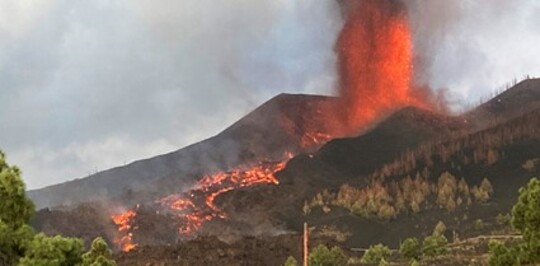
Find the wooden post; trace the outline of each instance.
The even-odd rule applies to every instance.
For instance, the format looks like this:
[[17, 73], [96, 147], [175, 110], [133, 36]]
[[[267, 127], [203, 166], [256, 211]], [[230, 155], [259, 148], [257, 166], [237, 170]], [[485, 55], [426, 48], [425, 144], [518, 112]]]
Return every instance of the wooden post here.
[[309, 251], [308, 238], [309, 240], [308, 231], [308, 227], [307, 223], [304, 223], [303, 243], [303, 266], [309, 266]]

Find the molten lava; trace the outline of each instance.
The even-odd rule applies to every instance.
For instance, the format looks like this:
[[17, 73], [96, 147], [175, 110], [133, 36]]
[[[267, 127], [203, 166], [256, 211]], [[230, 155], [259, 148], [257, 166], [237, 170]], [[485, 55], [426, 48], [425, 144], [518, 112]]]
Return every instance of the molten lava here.
[[[297, 141], [301, 151], [316, 149], [331, 139], [356, 133], [385, 114], [408, 105], [430, 109], [431, 105], [416, 95], [411, 86], [413, 73], [411, 32], [407, 15], [403, 4], [398, 0], [340, 0], [345, 18], [345, 23], [336, 45], [338, 57], [340, 80], [340, 99], [337, 105], [321, 105], [321, 111], [310, 115], [320, 115], [323, 126], [309, 124], [310, 119], [306, 119], [303, 127], [299, 127], [296, 121], [283, 121], [281, 128], [294, 136], [300, 136]], [[207, 222], [216, 219], [226, 219], [227, 215], [215, 203], [216, 198], [225, 193], [239, 188], [265, 184], [276, 185], [280, 183], [273, 174], [284, 168], [286, 162], [293, 154], [289, 154], [279, 163], [263, 163], [250, 167], [239, 166], [229, 172], [220, 172], [202, 177], [190, 191], [164, 197], [154, 202], [158, 208], [165, 208], [167, 213], [178, 217], [178, 232], [181, 237], [190, 238]], [[132, 240], [134, 211], [129, 211], [112, 217], [122, 236], [114, 240], [125, 252], [137, 247]], [[309, 128], [318, 129], [324, 128], [323, 133]]]
[[398, 0], [342, 0], [341, 4], [345, 19], [345, 24], [340, 34], [337, 44], [340, 80], [340, 95], [345, 107], [345, 122], [353, 132], [364, 127], [386, 113], [408, 105], [412, 105], [424, 108], [430, 108], [428, 104], [415, 94], [411, 88], [411, 84], [413, 72], [411, 32], [407, 15], [404, 5]]
[[133, 237], [132, 230], [134, 229], [132, 225], [133, 220], [136, 215], [136, 212], [132, 210], [129, 210], [122, 213], [111, 216], [113, 221], [117, 226], [118, 232], [121, 236], [114, 239], [114, 243], [118, 245], [125, 253], [137, 247], [137, 244], [134, 243], [132, 237]]
[[274, 174], [284, 168], [286, 160], [290, 159], [292, 155], [288, 153], [285, 161], [276, 163], [261, 163], [252, 167], [236, 169], [228, 172], [220, 172], [201, 178], [193, 188], [188, 193], [174, 194], [155, 201], [179, 218], [179, 227], [178, 232], [181, 237], [188, 238], [200, 229], [205, 222], [213, 220], [217, 218], [224, 219], [228, 216], [214, 203], [216, 198], [226, 192], [243, 187], [247, 187], [262, 184], [272, 184], [276, 185], [280, 183], [274, 175]]

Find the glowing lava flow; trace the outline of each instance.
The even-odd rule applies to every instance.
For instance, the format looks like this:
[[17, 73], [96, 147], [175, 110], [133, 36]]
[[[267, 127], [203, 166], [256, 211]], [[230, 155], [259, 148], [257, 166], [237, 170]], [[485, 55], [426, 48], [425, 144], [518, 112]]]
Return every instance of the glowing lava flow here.
[[[263, 184], [280, 184], [274, 174], [285, 167], [286, 161], [277, 163], [264, 163], [245, 169], [237, 169], [227, 172], [220, 172], [210, 175], [205, 176], [197, 182], [193, 189], [186, 193], [170, 195], [156, 201], [159, 204], [167, 209], [179, 218], [180, 224], [178, 232], [181, 237], [192, 237], [194, 233], [198, 231], [205, 222], [213, 220], [217, 218], [226, 220], [227, 216], [215, 203], [215, 199], [224, 193], [240, 188]], [[287, 160], [291, 158], [292, 154], [287, 154]]]
[[345, 107], [345, 123], [352, 129], [359, 129], [378, 118], [383, 114], [397, 109], [407, 105], [413, 105], [429, 109], [428, 105], [411, 90], [411, 84], [413, 72], [413, 60], [411, 32], [407, 15], [404, 5], [398, 0], [342, 0], [342, 5], [346, 22], [340, 34], [337, 44], [339, 62], [340, 84], [340, 95]]
[[137, 247], [137, 244], [133, 243], [132, 234], [132, 228], [133, 230], [132, 224], [133, 220], [136, 215], [136, 212], [132, 210], [128, 210], [128, 211], [112, 216], [112, 220], [117, 226], [118, 231], [122, 236], [115, 238], [114, 241], [125, 253]]

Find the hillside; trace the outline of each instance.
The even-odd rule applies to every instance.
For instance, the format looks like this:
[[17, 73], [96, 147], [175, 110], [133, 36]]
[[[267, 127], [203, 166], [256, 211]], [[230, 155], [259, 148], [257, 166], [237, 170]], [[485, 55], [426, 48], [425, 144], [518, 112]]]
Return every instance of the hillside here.
[[[289, 151], [293, 152], [315, 148], [319, 145], [318, 141], [326, 141], [318, 137], [333, 134], [333, 125], [325, 122], [329, 111], [336, 103], [335, 98], [322, 96], [298, 95], [281, 94], [268, 101], [216, 136], [173, 152], [104, 171], [79, 179], [37, 190], [29, 191], [29, 195], [39, 208], [78, 203], [106, 199], [119, 196], [130, 191], [136, 191], [158, 181], [174, 187], [178, 190], [191, 185], [195, 179], [205, 174], [221, 170], [227, 170], [232, 167], [242, 164], [249, 164], [265, 159], [279, 158]], [[160, 189], [159, 183], [156, 189]]]
[[[474, 225], [480, 218], [489, 229], [497, 228], [496, 215], [507, 213], [517, 196], [517, 191], [531, 176], [540, 174], [536, 161], [540, 153], [540, 109], [517, 114], [520, 109], [510, 105], [502, 109], [495, 109], [488, 115], [498, 118], [482, 127], [467, 118], [470, 113], [458, 117], [451, 117], [416, 108], [408, 107], [391, 115], [359, 136], [332, 140], [318, 150], [300, 154], [289, 161], [283, 170], [277, 173], [278, 184], [241, 187], [216, 194], [210, 202], [223, 216], [203, 222], [195, 235], [213, 235], [229, 242], [257, 235], [263, 239], [290, 232], [298, 232], [304, 220], [315, 227], [315, 235], [342, 235], [346, 238], [340, 245], [347, 247], [362, 247], [381, 242], [394, 247], [405, 237], [428, 235], [439, 220], [447, 224], [450, 239], [452, 231], [463, 237], [473, 236], [486, 232]], [[155, 197], [145, 197], [145, 192], [160, 187], [165, 195], [170, 188], [163, 178], [145, 191], [125, 195], [104, 204], [91, 204], [64, 210], [41, 210], [33, 223], [40, 230], [88, 238], [95, 233], [105, 235], [111, 240], [119, 236], [109, 217], [112, 213], [111, 207], [121, 202], [134, 206], [137, 214], [131, 221], [133, 241], [141, 246], [162, 246], [186, 240], [173, 232], [183, 227], [182, 212], [156, 210]], [[352, 213], [347, 205], [335, 205], [332, 199], [336, 199], [345, 184], [356, 190], [369, 189], [375, 180], [382, 180], [378, 189], [389, 193], [390, 197], [395, 197], [392, 183], [398, 183], [410, 176], [414, 178], [419, 175], [429, 191], [415, 212], [408, 208], [391, 213], [386, 220]], [[494, 191], [486, 202], [473, 198], [470, 204], [461, 203], [450, 211], [437, 204], [437, 183], [446, 171], [459, 180], [464, 180], [471, 191], [478, 188], [485, 177], [491, 182]], [[520, 84], [504, 93], [506, 102], [518, 104], [523, 91]], [[283, 256], [282, 247], [272, 242], [260, 245], [272, 245], [278, 255]], [[235, 125], [223, 132], [240, 132], [241, 123]], [[263, 123], [253, 127], [250, 132], [265, 131]], [[65, 217], [70, 220], [70, 224], [60, 223], [53, 217]], [[208, 242], [195, 242], [194, 250], [206, 246]], [[92, 212], [101, 213], [94, 220], [89, 221]], [[484, 105], [471, 113], [481, 113]], [[200, 191], [193, 191], [191, 197], [196, 197]], [[128, 260], [140, 255], [125, 256]], [[307, 129], [309, 124], [304, 121], [302, 125]], [[529, 104], [538, 106], [538, 100]], [[305, 108], [317, 112], [317, 108]], [[303, 121], [297, 117], [291, 121]], [[308, 204], [309, 212], [303, 211]], [[285, 106], [299, 106], [289, 103]], [[256, 121], [263, 121], [255, 115]], [[392, 198], [387, 204], [394, 204]]]
[[540, 101], [540, 79], [527, 79], [518, 83], [514, 86], [492, 99], [461, 116], [478, 127], [492, 126], [504, 121], [515, 117], [538, 108], [538, 104]]

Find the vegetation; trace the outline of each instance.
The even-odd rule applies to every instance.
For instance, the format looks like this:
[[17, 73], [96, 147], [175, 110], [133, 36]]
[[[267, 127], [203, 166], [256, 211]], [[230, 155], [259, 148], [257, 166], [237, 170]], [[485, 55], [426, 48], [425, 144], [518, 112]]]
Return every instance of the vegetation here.
[[540, 180], [534, 177], [525, 188], [521, 188], [519, 192], [520, 195], [516, 204], [512, 210], [512, 219], [511, 221], [514, 228], [522, 233], [525, 244], [525, 249], [527, 253], [528, 260], [531, 262], [540, 262]]
[[324, 245], [319, 245], [313, 249], [310, 253], [309, 258], [309, 265], [314, 266], [341, 266], [347, 264], [347, 257], [342, 250], [338, 247], [334, 247], [330, 249]]
[[34, 204], [27, 197], [25, 191], [25, 185], [21, 178], [21, 172], [17, 167], [11, 166], [6, 162], [4, 154], [0, 150], [0, 265], [43, 266], [70, 266], [75, 265], [90, 266], [111, 266], [117, 264], [111, 259], [112, 255], [104, 239], [97, 239], [92, 246], [92, 250], [83, 256], [83, 241], [75, 238], [66, 238], [59, 236], [49, 237], [41, 233], [37, 235], [28, 223], [35, 210]]
[[370, 247], [365, 253], [362, 258], [361, 262], [364, 263], [375, 264], [380, 263], [383, 261], [387, 261], [391, 255], [391, 250], [387, 247], [381, 244], [377, 244], [379, 245], [370, 246]]
[[448, 242], [445, 236], [443, 235], [432, 235], [426, 237], [423, 242], [422, 252], [424, 256], [430, 257], [434, 257], [445, 254], [447, 250], [446, 246]]
[[507, 213], [506, 214], [502, 214], [502, 213], [497, 215], [496, 220], [497, 224], [502, 225], [510, 225], [511, 219], [511, 215]]
[[83, 250], [83, 243], [80, 239], [70, 238], [65, 238], [58, 236], [52, 237], [48, 237], [41, 233], [34, 236], [27, 245], [24, 256], [20, 260], [19, 265], [24, 266], [48, 265], [69, 266], [81, 264], [81, 257]]
[[431, 194], [436, 197], [436, 205], [440, 208], [452, 211], [461, 206], [470, 206], [473, 198], [480, 203], [486, 203], [493, 194], [493, 187], [486, 177], [480, 184], [471, 189], [463, 178], [458, 179], [449, 172], [443, 172], [434, 185], [427, 181], [427, 173], [418, 173], [414, 179], [408, 176], [398, 181], [393, 181], [385, 183], [380, 180], [372, 180], [365, 188], [356, 188], [346, 184], [341, 187], [337, 194], [325, 190], [318, 194], [309, 202], [305, 202], [303, 209], [304, 214], [308, 215], [313, 207], [320, 207], [324, 210], [330, 210], [330, 205], [346, 208], [354, 214], [363, 217], [384, 220], [391, 220], [399, 214], [404, 212], [417, 213], [423, 208], [427, 209], [430, 205], [426, 203]]
[[532, 264], [540, 263], [540, 180], [536, 178], [532, 178], [526, 187], [520, 189], [518, 201], [514, 206], [512, 210], [512, 217], [511, 222], [513, 227], [523, 235], [523, 241], [513, 246], [507, 247], [503, 243], [496, 241], [492, 241], [489, 246], [490, 252], [490, 257], [489, 262], [492, 266]]
[[442, 255], [447, 253], [447, 247], [448, 241], [444, 234], [445, 229], [446, 231], [446, 227], [443, 222], [439, 222], [434, 229], [432, 235], [424, 238], [422, 246], [422, 255], [429, 257], [434, 257]]
[[[520, 141], [534, 140], [540, 138], [539, 124], [537, 122], [540, 118], [540, 112], [534, 112], [513, 120], [504, 126], [495, 127], [475, 134], [463, 136], [459, 135], [451, 136], [452, 140], [447, 142], [441, 143], [437, 142], [427, 143], [409, 152], [405, 153], [396, 160], [381, 167], [371, 175], [371, 178], [378, 179], [383, 179], [387, 177], [397, 177], [409, 174], [417, 169], [423, 169], [424, 172], [433, 172], [436, 165], [443, 168], [457, 168], [475, 164], [493, 165], [505, 156], [504, 155], [501, 148]], [[530, 169], [538, 161], [533, 161], [524, 166]]]
[[284, 266], [296, 266], [298, 265], [298, 261], [292, 256], [289, 256], [286, 261], [285, 260]]
[[116, 266], [116, 262], [112, 258], [112, 252], [103, 238], [99, 237], [92, 242], [90, 251], [82, 255], [82, 266]]
[[412, 260], [417, 260], [421, 258], [421, 246], [419, 241], [415, 238], [409, 238], [407, 239], [401, 243], [399, 250], [399, 254], [403, 257]]
[[492, 240], [489, 244], [489, 254], [490, 252], [489, 265], [492, 266], [502, 266], [521, 265], [521, 261], [522, 259], [520, 254], [522, 253], [519, 247], [515, 247], [509, 248], [505, 246], [501, 241]]

